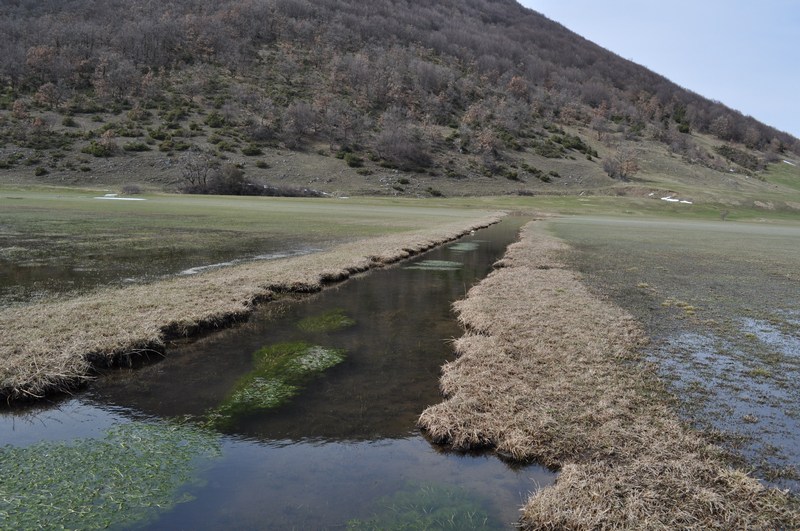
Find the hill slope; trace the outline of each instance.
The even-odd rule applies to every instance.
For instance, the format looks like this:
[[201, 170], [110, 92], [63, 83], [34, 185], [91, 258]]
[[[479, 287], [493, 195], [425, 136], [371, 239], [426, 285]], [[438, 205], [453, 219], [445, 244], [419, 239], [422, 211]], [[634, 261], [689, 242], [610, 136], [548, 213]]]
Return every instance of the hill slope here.
[[[800, 154], [800, 140], [681, 88], [666, 79], [605, 50], [511, 0], [440, 0], [423, 5], [403, 0], [316, 0], [276, 0], [171, 2], [66, 0], [6, 2], [0, 9], [0, 30], [9, 37], [0, 42], [0, 132], [0, 177], [3, 181], [137, 186], [233, 193], [255, 193], [265, 181], [291, 194], [309, 187], [326, 192], [411, 194], [562, 193], [595, 190], [628, 193], [632, 177], [648, 178], [645, 189], [705, 188], [707, 184], [735, 193], [769, 163]], [[771, 190], [754, 183], [757, 194]]]

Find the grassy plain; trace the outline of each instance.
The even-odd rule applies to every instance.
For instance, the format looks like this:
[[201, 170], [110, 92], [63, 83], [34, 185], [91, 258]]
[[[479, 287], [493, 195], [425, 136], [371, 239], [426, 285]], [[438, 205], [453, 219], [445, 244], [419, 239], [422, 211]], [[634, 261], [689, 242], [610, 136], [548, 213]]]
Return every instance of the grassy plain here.
[[83, 293], [105, 284], [120, 286], [125, 278], [137, 283], [156, 280], [194, 267], [278, 253], [300, 254], [312, 250], [326, 249], [335, 244], [376, 236], [400, 233], [472, 218], [476, 215], [476, 209], [411, 200], [247, 198], [226, 196], [144, 195], [134, 197], [145, 201], [100, 200], [105, 191], [92, 190], [1, 187], [0, 192], [0, 305], [61, 295], [63, 291]]
[[[116, 189], [85, 189], [0, 185], [0, 260], [13, 266], [56, 267], [93, 271], [101, 284], [112, 279], [102, 272], [117, 268], [116, 276], [139, 278], [143, 276], [174, 273], [199, 264], [257, 255], [273, 249], [325, 248], [332, 243], [423, 228], [447, 220], [467, 219], [476, 210], [534, 210], [569, 215], [613, 214], [626, 217], [647, 216], [708, 220], [726, 218], [730, 220], [797, 219], [800, 206], [800, 168], [783, 163], [773, 164], [757, 178], [738, 175], [704, 178], [699, 172], [696, 176], [670, 177], [667, 172], [679, 169], [670, 157], [652, 156], [650, 171], [630, 182], [580, 195], [545, 195], [527, 196], [513, 195], [440, 198], [384, 197], [359, 197], [319, 199], [281, 199], [163, 194], [146, 194], [133, 197], [144, 201], [122, 201], [94, 199]], [[663, 201], [659, 198], [670, 195], [695, 201], [692, 205]], [[24, 280], [25, 270], [16, 277]]]
[[[426, 245], [433, 241], [422, 233], [451, 234], [454, 226], [465, 227], [495, 211], [532, 211], [564, 215], [614, 215], [630, 219], [655, 216], [683, 220], [718, 220], [725, 211], [729, 221], [795, 219], [792, 209], [760, 207], [753, 202], [680, 204], [661, 201], [657, 194], [618, 196], [596, 195], [570, 196], [564, 195], [437, 198], [366, 197], [311, 199], [292, 199], [146, 194], [134, 197], [145, 201], [100, 200], [107, 190], [6, 186], [0, 188], [0, 260], [10, 272], [0, 283], [15, 287], [28, 280], [33, 288], [18, 295], [13, 306], [33, 306], [27, 312], [61, 302], [67, 305], [77, 294], [93, 298], [95, 306], [117, 291], [129, 295], [119, 280], [132, 276], [135, 283], [155, 281], [175, 296], [170, 303], [165, 296], [140, 306], [163, 316], [164, 308], [192, 304], [189, 291], [204, 300], [225, 298], [225, 308], [235, 299], [236, 309], [222, 312], [238, 314], [256, 298], [267, 296], [263, 287], [243, 293], [238, 285], [226, 298], [218, 285], [195, 279], [171, 279], [169, 275], [194, 267], [288, 250], [351, 250], [353, 263], [342, 268], [338, 258], [326, 266], [324, 257], [305, 261], [316, 265], [318, 278], [312, 278], [305, 269], [299, 284], [318, 285], [320, 278], [332, 280], [349, 276], [348, 269], [363, 269], [363, 250], [357, 243], [374, 239], [377, 246], [366, 254], [381, 255], [399, 256], [416, 230]], [[90, 283], [65, 296], [57, 291], [36, 292], [43, 279], [29, 272], [39, 270], [51, 277], [87, 270]], [[19, 343], [49, 342], [52, 332], [31, 338], [33, 327], [49, 327], [40, 320], [49, 318], [7, 310], [2, 319], [20, 333]], [[774, 179], [792, 183], [798, 168], [783, 164], [776, 167]], [[106, 328], [97, 337], [119, 334], [118, 327], [127, 333], [130, 326], [103, 321]], [[143, 348], [157, 335], [150, 331], [131, 344], [129, 338], [122, 343]], [[191, 329], [194, 317], [166, 319], [179, 329]], [[255, 286], [286, 282], [284, 271], [274, 280], [248, 278]], [[115, 309], [108, 307], [100, 313], [103, 318], [126, 310], [122, 303]], [[286, 270], [290, 262], [278, 261], [270, 271]], [[84, 337], [66, 350], [77, 348], [88, 332], [82, 331], [69, 337]], [[227, 269], [215, 278], [238, 278]], [[94, 297], [93, 290], [106, 285], [113, 287]], [[398, 236], [394, 243], [380, 243], [380, 238]], [[398, 255], [397, 242], [404, 242]]]

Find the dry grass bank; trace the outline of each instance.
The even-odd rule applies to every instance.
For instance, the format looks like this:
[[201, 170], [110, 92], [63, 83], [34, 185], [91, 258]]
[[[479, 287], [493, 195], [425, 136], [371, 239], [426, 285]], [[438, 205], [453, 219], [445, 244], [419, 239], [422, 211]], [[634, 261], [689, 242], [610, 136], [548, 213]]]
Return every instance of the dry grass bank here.
[[456, 306], [467, 333], [454, 344], [460, 358], [445, 366], [441, 384], [447, 400], [426, 410], [418, 421], [434, 440], [460, 448], [493, 447], [500, 453], [521, 460], [535, 460], [562, 470], [555, 485], [535, 492], [523, 509], [522, 524], [529, 529], [767, 529], [798, 528], [800, 521], [795, 503], [780, 491], [768, 490], [744, 472], [728, 467], [720, 450], [681, 424], [669, 407], [659, 382], [636, 355], [646, 338], [632, 317], [617, 307], [588, 293], [577, 275], [557, 260], [563, 244], [528, 225], [493, 273], [469, 292], [468, 298]]
[[267, 300], [279, 292], [306, 292], [320, 290], [324, 284], [344, 280], [353, 274], [396, 262], [499, 220], [502, 214], [481, 216], [473, 221], [448, 224], [425, 230], [372, 238], [337, 246], [326, 252], [280, 260], [250, 263], [207, 272], [196, 276], [175, 278], [151, 284], [118, 289], [108, 289], [72, 299], [0, 310], [0, 395], [8, 400], [41, 397], [47, 393], [68, 390], [89, 378], [93, 367], [115, 363], [147, 350], [163, 351], [166, 341], [171, 337], [189, 335], [199, 330], [218, 327], [247, 316], [257, 302]]

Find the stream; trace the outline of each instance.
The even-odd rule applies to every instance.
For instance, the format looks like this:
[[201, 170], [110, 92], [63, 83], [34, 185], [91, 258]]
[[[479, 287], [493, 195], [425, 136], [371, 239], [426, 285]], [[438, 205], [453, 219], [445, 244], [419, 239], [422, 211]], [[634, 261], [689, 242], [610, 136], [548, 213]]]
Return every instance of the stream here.
[[427, 441], [414, 424], [424, 408], [441, 400], [438, 384], [441, 366], [454, 356], [448, 341], [462, 334], [450, 306], [485, 276], [514, 240], [525, 218], [512, 218], [395, 266], [367, 273], [316, 295], [264, 305], [245, 324], [171, 346], [163, 360], [156, 355], [140, 366], [109, 371], [76, 396], [51, 403], [0, 411], [0, 527], [24, 527], [28, 524], [147, 529], [375, 529], [380, 528], [511, 529], [518, 520], [519, 510], [532, 491], [552, 483], [556, 474], [536, 465], [509, 464], [490, 453], [467, 454], [451, 452]]

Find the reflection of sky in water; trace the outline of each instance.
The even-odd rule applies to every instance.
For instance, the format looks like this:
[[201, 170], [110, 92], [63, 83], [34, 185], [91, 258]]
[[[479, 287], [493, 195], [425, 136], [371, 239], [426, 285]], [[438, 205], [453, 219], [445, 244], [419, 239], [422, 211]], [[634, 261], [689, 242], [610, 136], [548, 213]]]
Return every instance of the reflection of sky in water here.
[[10, 444], [17, 446], [26, 446], [42, 441], [69, 441], [77, 438], [100, 437], [111, 427], [126, 420], [118, 408], [100, 408], [85, 403], [78, 399], [70, 399], [52, 406], [43, 406], [38, 404], [24, 410], [0, 410], [0, 447]]
[[[755, 335], [760, 342], [766, 345], [776, 352], [785, 357], [789, 357], [794, 358], [793, 363], [800, 363], [800, 319], [790, 317], [796, 316], [798, 312], [787, 312], [786, 326], [782, 329], [777, 326], [765, 321], [748, 318], [742, 320], [743, 326], [743, 332]], [[794, 334], [790, 333], [793, 329]]]
[[[651, 357], [659, 362], [663, 376], [670, 380], [674, 391], [690, 405], [700, 404], [700, 412], [692, 412], [692, 417], [709, 427], [731, 432], [748, 438], [743, 444], [743, 454], [757, 466], [778, 467], [796, 467], [800, 460], [800, 394], [796, 385], [800, 357], [799, 322], [795, 320], [783, 321], [781, 328], [766, 321], [749, 318], [741, 320], [738, 335], [722, 338], [709, 332], [699, 333], [684, 332], [670, 338], [651, 351]], [[800, 481], [792, 479], [779, 479], [774, 482], [779, 487], [800, 491]]]

